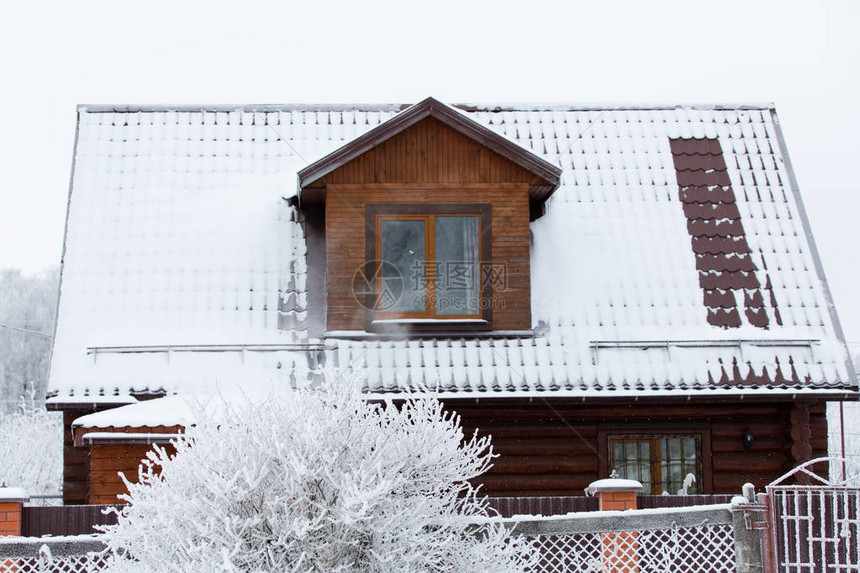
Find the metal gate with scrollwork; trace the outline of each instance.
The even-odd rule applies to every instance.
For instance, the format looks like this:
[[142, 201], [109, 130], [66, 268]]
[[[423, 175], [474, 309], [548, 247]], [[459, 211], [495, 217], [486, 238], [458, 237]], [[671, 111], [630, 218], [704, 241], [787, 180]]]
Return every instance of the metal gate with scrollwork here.
[[[860, 572], [860, 465], [840, 458], [818, 458], [801, 465], [769, 485], [766, 490], [770, 533], [765, 541], [764, 549], [767, 573], [833, 573]], [[839, 474], [839, 479], [830, 478], [830, 474]]]

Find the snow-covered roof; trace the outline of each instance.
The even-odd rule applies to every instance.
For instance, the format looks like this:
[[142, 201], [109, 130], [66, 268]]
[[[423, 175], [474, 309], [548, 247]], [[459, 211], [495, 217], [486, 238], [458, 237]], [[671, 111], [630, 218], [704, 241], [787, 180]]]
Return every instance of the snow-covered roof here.
[[[286, 198], [296, 195], [298, 171], [398, 114], [403, 106], [282, 106], [198, 107], [80, 107], [65, 244], [60, 303], [49, 389], [60, 397], [127, 394], [132, 391], [207, 392], [220, 384], [291, 386], [311, 378], [321, 365], [366, 368], [371, 393], [428, 386], [447, 396], [533, 396], [736, 395], [740, 393], [845, 393], [857, 384], [809, 232], [774, 110], [768, 106], [636, 107], [616, 108], [460, 106], [467, 116], [562, 169], [561, 186], [546, 203], [546, 214], [532, 223], [531, 277], [533, 337], [432, 338], [401, 340], [342, 332], [315, 339], [308, 332], [307, 245], [300, 212]], [[725, 163], [710, 168], [711, 143], [699, 148], [699, 140], [716, 139]], [[736, 230], [728, 248], [722, 229], [740, 224], [744, 243], [740, 249]], [[696, 192], [716, 186], [724, 190], [719, 203]], [[712, 209], [710, 224], [695, 221], [695, 213]], [[716, 283], [706, 295], [702, 280]]]

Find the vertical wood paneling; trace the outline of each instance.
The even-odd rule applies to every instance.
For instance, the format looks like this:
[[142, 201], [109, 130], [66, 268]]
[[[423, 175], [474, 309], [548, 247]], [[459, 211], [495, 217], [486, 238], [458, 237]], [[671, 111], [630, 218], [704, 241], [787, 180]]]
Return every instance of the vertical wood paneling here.
[[107, 515], [102, 512], [112, 505], [68, 505], [66, 506], [40, 507], [24, 506], [22, 514], [22, 536], [29, 537], [39, 537], [47, 535], [56, 536], [85, 535], [96, 533], [94, 525], [114, 525], [117, 521], [117, 516], [112, 513]]
[[519, 183], [539, 183], [535, 175], [475, 142], [456, 132], [434, 119], [428, 118], [403, 131], [340, 167], [324, 177], [324, 184], [365, 183], [455, 183], [461, 184], [498, 182]]

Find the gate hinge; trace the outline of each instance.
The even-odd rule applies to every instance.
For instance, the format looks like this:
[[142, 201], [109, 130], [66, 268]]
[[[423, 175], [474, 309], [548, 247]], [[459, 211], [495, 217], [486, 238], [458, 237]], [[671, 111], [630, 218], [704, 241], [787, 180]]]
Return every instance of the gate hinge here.
[[[767, 513], [767, 506], [762, 504], [750, 504], [741, 506], [744, 516], [744, 522], [747, 530], [764, 530], [768, 528]], [[755, 513], [760, 513], [765, 518], [760, 521], [755, 521]]]

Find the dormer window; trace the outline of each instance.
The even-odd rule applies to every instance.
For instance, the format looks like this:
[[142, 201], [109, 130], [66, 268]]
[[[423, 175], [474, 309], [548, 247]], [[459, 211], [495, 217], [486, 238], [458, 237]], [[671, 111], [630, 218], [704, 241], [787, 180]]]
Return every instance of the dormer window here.
[[[529, 259], [529, 221], [541, 215], [544, 201], [558, 188], [561, 169], [448, 106], [430, 98], [407, 109], [300, 171], [298, 201], [308, 220], [325, 227], [312, 233], [324, 241], [324, 274], [308, 291], [325, 290], [325, 332], [340, 335], [469, 335], [491, 330], [529, 333], [531, 326]], [[309, 239], [309, 261], [315, 252]], [[501, 279], [505, 288], [497, 288]]]
[[493, 282], [498, 283], [502, 273], [493, 273], [491, 240], [492, 234], [491, 206], [487, 204], [465, 204], [443, 205], [367, 205], [367, 229], [373, 229], [373, 236], [367, 238], [367, 261], [373, 287], [367, 307], [373, 311], [371, 327], [377, 327], [392, 322], [434, 323], [448, 321], [464, 321], [472, 326], [488, 328], [492, 320]]

